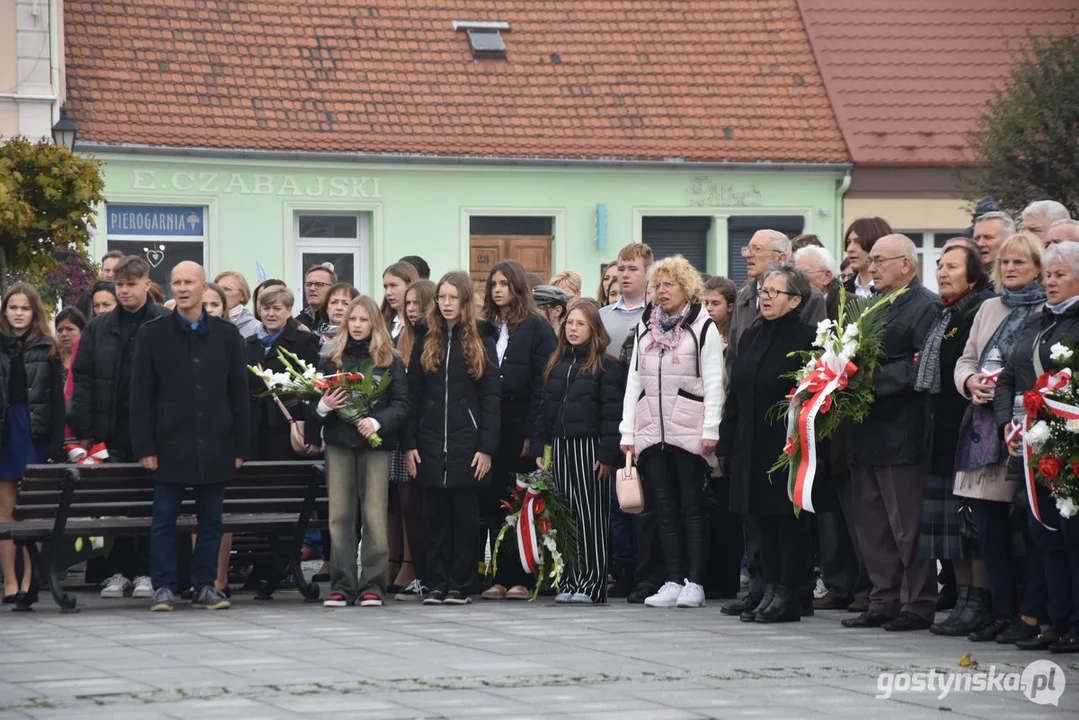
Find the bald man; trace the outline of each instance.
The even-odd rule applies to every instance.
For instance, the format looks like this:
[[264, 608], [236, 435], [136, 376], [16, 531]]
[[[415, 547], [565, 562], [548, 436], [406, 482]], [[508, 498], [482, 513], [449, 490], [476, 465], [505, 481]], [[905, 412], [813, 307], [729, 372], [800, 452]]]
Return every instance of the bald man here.
[[249, 401], [244, 349], [239, 331], [227, 321], [205, 314], [201, 299], [206, 286], [206, 275], [201, 265], [184, 261], [172, 269], [171, 290], [177, 306], [172, 314], [147, 322], [138, 333], [135, 350], [131, 416], [133, 450], [140, 464], [150, 472], [155, 486], [150, 544], [152, 581], [155, 589], [151, 611], [172, 611], [175, 594], [178, 590], [175, 525], [187, 487], [192, 489], [198, 521], [198, 534], [190, 571], [191, 583], [195, 590], [194, 608], [227, 609], [230, 601], [213, 585], [217, 575], [217, 556], [222, 533], [222, 509], [225, 485], [246, 458], [249, 417]]
[[841, 621], [845, 627], [908, 631], [928, 629], [933, 621], [937, 592], [934, 560], [920, 556], [918, 543], [925, 481], [925, 414], [924, 395], [912, 389], [919, 354], [929, 331], [940, 316], [941, 300], [922, 285], [917, 275], [918, 259], [915, 244], [904, 235], [892, 234], [878, 239], [867, 257], [875, 294], [884, 295], [906, 289], [885, 310], [882, 338], [885, 362], [871, 374], [877, 396], [865, 421], [849, 425], [849, 447], [856, 535], [871, 584], [870, 607], [863, 615]]

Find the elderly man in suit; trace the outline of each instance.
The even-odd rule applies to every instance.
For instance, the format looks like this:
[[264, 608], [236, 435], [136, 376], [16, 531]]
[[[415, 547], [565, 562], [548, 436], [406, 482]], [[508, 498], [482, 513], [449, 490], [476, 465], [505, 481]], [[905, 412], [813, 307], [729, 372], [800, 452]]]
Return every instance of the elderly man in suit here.
[[916, 368], [916, 356], [921, 350], [928, 332], [940, 313], [940, 298], [922, 285], [917, 275], [918, 259], [915, 244], [904, 235], [895, 234], [882, 237], [872, 247], [868, 260], [876, 292], [883, 295], [906, 288], [906, 292], [894, 299], [885, 313], [882, 339], [885, 359], [871, 376], [877, 395], [868, 416], [862, 423], [850, 425], [849, 448], [853, 484], [856, 533], [866, 569], [873, 585], [868, 611], [841, 623], [850, 628], [881, 627], [890, 631], [927, 630], [933, 621], [937, 595], [935, 565], [932, 559], [919, 556], [918, 545], [926, 471], [924, 463], [925, 441], [925, 416], [924, 397], [913, 389], [912, 381]]
[[142, 466], [153, 473], [154, 499], [151, 533], [151, 572], [155, 590], [151, 611], [171, 611], [177, 589], [175, 525], [187, 487], [192, 488], [198, 520], [198, 537], [191, 565], [191, 581], [196, 593], [192, 606], [210, 609], [227, 609], [229, 600], [214, 587], [222, 528], [222, 512], [225, 484], [242, 464], [247, 452], [249, 413], [248, 383], [243, 344], [238, 330], [227, 321], [205, 314], [201, 299], [207, 283], [204, 269], [194, 262], [182, 262], [172, 270], [171, 289], [177, 304], [174, 313], [146, 322], [137, 336], [133, 366], [131, 417], [133, 451]]

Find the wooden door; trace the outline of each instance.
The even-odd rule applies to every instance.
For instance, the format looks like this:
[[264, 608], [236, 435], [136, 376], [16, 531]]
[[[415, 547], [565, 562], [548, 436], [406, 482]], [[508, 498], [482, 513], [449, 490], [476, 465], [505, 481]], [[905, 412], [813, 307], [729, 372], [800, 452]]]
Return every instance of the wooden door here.
[[546, 282], [551, 277], [551, 252], [552, 236], [524, 235], [471, 235], [470, 240], [470, 271], [473, 281], [485, 281], [492, 267], [502, 260], [511, 259], [519, 261], [524, 267], [526, 271], [536, 273]]

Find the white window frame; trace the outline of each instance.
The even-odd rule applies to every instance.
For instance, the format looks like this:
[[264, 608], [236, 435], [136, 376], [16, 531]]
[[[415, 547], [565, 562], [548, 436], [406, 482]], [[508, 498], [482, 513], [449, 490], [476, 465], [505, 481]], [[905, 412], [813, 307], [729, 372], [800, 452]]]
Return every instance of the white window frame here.
[[[371, 224], [371, 213], [295, 208], [293, 212], [293, 245], [295, 290], [299, 307], [303, 305], [303, 274], [305, 270], [303, 259], [304, 253], [325, 253], [340, 254], [351, 253], [353, 257], [355, 277], [353, 279], [355, 287], [363, 294], [369, 294], [369, 265]], [[354, 217], [357, 221], [357, 236], [353, 238], [300, 238], [300, 216], [325, 217], [329, 216], [342, 217]]]

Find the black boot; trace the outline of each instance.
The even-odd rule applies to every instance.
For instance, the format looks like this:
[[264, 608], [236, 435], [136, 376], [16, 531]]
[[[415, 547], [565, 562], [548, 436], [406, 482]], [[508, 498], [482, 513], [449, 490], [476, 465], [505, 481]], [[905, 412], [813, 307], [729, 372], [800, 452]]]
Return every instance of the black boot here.
[[613, 598], [626, 598], [633, 591], [633, 574], [631, 570], [623, 568], [613, 572], [615, 581], [608, 589], [608, 597]]
[[727, 615], [739, 616], [759, 605], [763, 597], [763, 592], [756, 593], [750, 592], [741, 600], [722, 606], [720, 612]]
[[981, 629], [970, 633], [967, 639], [973, 642], [992, 642], [1011, 627], [1011, 622], [1006, 618], [997, 618]]
[[756, 612], [755, 622], [763, 623], [794, 622], [801, 620], [801, 603], [793, 591], [779, 585], [775, 588], [773, 601], [762, 610]]
[[754, 622], [758, 613], [767, 608], [774, 600], [776, 585], [767, 585], [760, 601], [757, 605], [747, 609], [740, 616], [740, 620], [744, 622]]
[[814, 615], [814, 596], [812, 587], [801, 588], [797, 592], [797, 604], [801, 617], [810, 617]]
[[[989, 596], [986, 590], [970, 586], [967, 593], [966, 601], [953, 622], [949, 624], [945, 623], [943, 627], [933, 633], [934, 634], [953, 637], [966, 636], [992, 622], [989, 612]], [[959, 609], [958, 601], [955, 609]]]
[[[952, 607], [952, 611], [946, 619], [939, 623], [934, 623], [930, 628], [931, 633], [941, 635], [957, 635], [950, 631], [964, 610], [967, 604], [971, 587], [964, 585], [958, 587]], [[938, 611], [941, 609], [938, 601]]]

